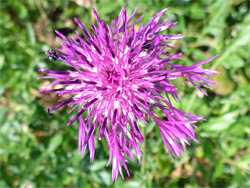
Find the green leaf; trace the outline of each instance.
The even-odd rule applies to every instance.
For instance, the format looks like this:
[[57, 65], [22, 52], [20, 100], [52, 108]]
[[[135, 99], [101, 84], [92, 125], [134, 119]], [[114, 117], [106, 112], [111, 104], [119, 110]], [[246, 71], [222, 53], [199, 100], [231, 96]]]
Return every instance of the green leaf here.
[[232, 124], [237, 121], [236, 120], [236, 119], [240, 113], [240, 110], [235, 110], [235, 111], [228, 113], [220, 117], [211, 118], [210, 117], [209, 122], [202, 124], [202, 129], [204, 129], [208, 131], [212, 131], [216, 133], [216, 132], [220, 132], [226, 129]]
[[233, 181], [238, 182], [236, 183], [241, 183], [244, 178], [242, 175], [242, 170], [240, 168], [236, 168], [236, 170], [233, 177]]
[[214, 164], [215, 162], [216, 164], [216, 157], [213, 152], [214, 147], [212, 145], [210, 142], [205, 142], [203, 146], [204, 154], [205, 152], [205, 157], [209, 159], [210, 163]]
[[201, 7], [200, 7], [198, 3], [196, 3], [190, 8], [191, 14], [190, 12], [190, 17], [193, 19], [204, 19], [206, 15], [205, 12], [205, 10]]
[[233, 91], [235, 87], [235, 83], [230, 79], [226, 70], [223, 66], [218, 66], [215, 70], [221, 73], [221, 75], [217, 74], [212, 77], [212, 80], [222, 85], [213, 85], [212, 87], [214, 92], [219, 95], [223, 95], [224, 96], [229, 94]]
[[237, 163], [242, 166], [250, 167], [250, 161], [249, 152], [247, 153], [243, 156], [241, 158], [239, 162]]
[[150, 134], [156, 125], [155, 121], [150, 121], [148, 125], [146, 125], [146, 134]]
[[133, 180], [135, 181], [129, 181], [126, 185], [126, 187], [130, 188], [139, 187], [140, 186], [140, 182]]
[[5, 56], [1, 54], [0, 57], [0, 70], [1, 70], [4, 64], [5, 60]]
[[102, 169], [106, 167], [107, 163], [107, 160], [101, 160], [99, 161], [94, 161], [89, 168], [89, 170], [94, 172]]
[[231, 68], [239, 68], [244, 66], [244, 62], [240, 57], [235, 54], [233, 54], [225, 58], [223, 65], [228, 69]]
[[244, 137], [244, 134], [247, 134], [247, 128], [249, 128], [249, 117], [245, 116], [244, 116], [240, 118], [239, 119], [238, 121], [231, 125], [231, 126], [229, 131], [227, 132], [231, 135], [235, 135], [240, 137]]
[[27, 27], [29, 38], [31, 44], [34, 45], [36, 43], [36, 39], [34, 30], [32, 25], [29, 21], [26, 25]]
[[59, 134], [55, 136], [50, 140], [49, 145], [47, 151], [47, 153], [51, 153], [55, 151], [59, 146], [62, 142], [62, 138], [63, 138], [61, 134]]
[[2, 127], [4, 123], [7, 118], [7, 114], [9, 110], [9, 108], [7, 107], [3, 107], [5, 108], [0, 109], [0, 120], [1, 130], [2, 128]]
[[[224, 50], [222, 54], [218, 59], [217, 57], [216, 61], [213, 66], [212, 69], [221, 63], [225, 66], [229, 68], [230, 68], [228, 64], [227, 63], [226, 58], [228, 58], [241, 47], [245, 46], [250, 45], [250, 33], [249, 35], [250, 28], [250, 24], [243, 26], [238, 35], [232, 40], [231, 44], [227, 46], [226, 50]], [[250, 16], [246, 16], [245, 19], [250, 20]], [[235, 63], [237, 63], [236, 61]]]
[[24, 19], [27, 18], [28, 14], [28, 11], [25, 5], [22, 3], [18, 1], [14, 1], [14, 3], [12, 3], [12, 7], [14, 8], [17, 14], [20, 19]]
[[215, 36], [219, 35], [227, 25], [226, 24], [225, 20], [228, 15], [229, 15], [230, 11], [230, 2], [231, 4], [232, 0], [226, 0], [228, 1], [221, 0], [217, 0], [215, 3], [214, 2], [210, 8], [210, 17], [208, 26], [204, 27], [203, 32], [204, 33], [210, 33], [214, 35]]
[[214, 177], [217, 178], [221, 176], [223, 172], [224, 165], [223, 161], [220, 161], [216, 164], [214, 172]]

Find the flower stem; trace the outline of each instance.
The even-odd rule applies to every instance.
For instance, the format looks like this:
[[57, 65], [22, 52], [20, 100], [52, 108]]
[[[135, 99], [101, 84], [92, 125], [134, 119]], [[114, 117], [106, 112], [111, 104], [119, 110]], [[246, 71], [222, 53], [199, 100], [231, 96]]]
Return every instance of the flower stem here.
[[142, 135], [144, 139], [144, 141], [142, 147], [143, 156], [142, 154], [141, 172], [141, 177], [142, 179], [140, 188], [141, 186], [142, 188], [145, 183], [146, 177], [145, 171], [146, 173], [146, 146], [147, 142], [146, 137], [146, 127], [142, 127]]

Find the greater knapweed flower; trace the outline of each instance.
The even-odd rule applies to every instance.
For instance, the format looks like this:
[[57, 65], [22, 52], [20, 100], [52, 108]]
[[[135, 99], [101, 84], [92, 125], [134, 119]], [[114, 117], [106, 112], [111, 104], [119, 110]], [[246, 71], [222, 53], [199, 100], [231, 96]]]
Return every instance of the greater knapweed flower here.
[[[135, 26], [142, 17], [141, 17], [133, 23], [130, 23], [136, 12], [136, 9], [129, 19], [125, 11], [126, 4], [122, 9], [117, 21], [112, 20], [111, 25], [106, 24], [100, 20], [95, 10], [93, 12], [96, 19], [97, 25], [93, 24], [92, 30], [93, 36], [88, 32], [77, 18], [74, 19], [85, 35], [87, 40], [83, 40], [79, 33], [76, 31], [78, 41], [72, 38], [69, 39], [58, 31], [54, 31], [65, 41], [63, 43], [57, 38], [63, 49], [56, 49], [61, 54], [57, 54], [53, 49], [47, 52], [51, 61], [61, 60], [67, 63], [74, 70], [62, 71], [47, 70], [40, 67], [40, 72], [48, 74], [50, 76], [40, 77], [46, 79], [54, 79], [54, 81], [42, 88], [41, 94], [45, 94], [53, 92], [59, 96], [64, 96], [60, 103], [46, 111], [50, 114], [55, 110], [63, 106], [73, 106], [72, 110], [78, 107], [78, 113], [68, 124], [69, 127], [79, 118], [79, 151], [83, 158], [87, 145], [89, 146], [90, 156], [90, 161], [94, 161], [95, 147], [94, 134], [98, 134], [100, 140], [105, 137], [110, 152], [108, 165], [112, 162], [112, 183], [117, 177], [119, 171], [123, 179], [122, 164], [129, 176], [129, 171], [126, 164], [127, 162], [125, 155], [130, 159], [134, 159], [130, 149], [133, 148], [137, 158], [141, 161], [141, 151], [139, 145], [144, 139], [140, 131], [138, 124], [138, 120], [143, 121], [146, 125], [148, 116], [154, 120], [159, 128], [164, 143], [169, 154], [173, 160], [171, 152], [179, 158], [189, 144], [188, 137], [197, 142], [193, 128], [196, 128], [194, 123], [205, 118], [192, 115], [175, 108], [170, 101], [170, 96], [179, 101], [176, 90], [178, 89], [175, 85], [171, 84], [171, 80], [181, 77], [185, 77], [189, 81], [200, 91], [206, 95], [196, 84], [199, 84], [207, 88], [211, 88], [203, 83], [218, 84], [204, 77], [205, 76], [210, 76], [219, 72], [198, 68], [198, 67], [213, 60], [216, 56], [207, 60], [188, 67], [171, 63], [173, 59], [179, 58], [182, 54], [170, 55], [164, 51], [168, 48], [172, 48], [167, 41], [182, 39], [182, 35], [164, 35], [159, 33], [177, 24], [177, 22], [170, 23], [170, 18], [165, 17], [161, 18], [167, 10], [166, 8], [154, 16], [145, 26], [141, 24], [140, 28], [136, 31]], [[153, 113], [150, 106], [154, 106], [165, 112], [166, 120], [162, 120]], [[46, 87], [60, 85], [59, 89], [44, 90]], [[82, 114], [87, 111], [87, 117], [83, 119]], [[161, 95], [162, 91], [166, 94], [166, 99]]]

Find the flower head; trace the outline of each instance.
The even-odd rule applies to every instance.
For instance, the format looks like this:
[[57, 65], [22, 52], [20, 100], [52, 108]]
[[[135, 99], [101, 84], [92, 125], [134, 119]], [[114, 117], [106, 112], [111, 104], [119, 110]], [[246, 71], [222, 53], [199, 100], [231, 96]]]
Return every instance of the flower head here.
[[[122, 165], [126, 170], [129, 176], [125, 154], [130, 159], [134, 159], [130, 148], [134, 149], [137, 159], [141, 161], [141, 151], [139, 147], [139, 143], [143, 143], [144, 138], [141, 134], [138, 124], [138, 119], [147, 124], [146, 118], [149, 117], [155, 121], [159, 128], [164, 143], [172, 159], [171, 151], [175, 156], [180, 157], [186, 148], [186, 144], [189, 144], [188, 137], [197, 142], [193, 128], [195, 122], [205, 119], [184, 112], [173, 107], [170, 100], [170, 96], [179, 101], [176, 90], [178, 89], [175, 85], [171, 84], [171, 80], [181, 77], [185, 77], [189, 81], [200, 91], [206, 94], [195, 85], [198, 84], [211, 88], [203, 83], [217, 84], [203, 76], [210, 76], [219, 72], [198, 68], [198, 67], [216, 58], [218, 56], [188, 67], [171, 63], [173, 59], [176, 59], [183, 54], [170, 55], [164, 51], [168, 48], [172, 48], [167, 41], [182, 39], [182, 35], [164, 35], [159, 33], [173, 26], [178, 22], [170, 22], [171, 17], [162, 17], [167, 10], [163, 10], [153, 17], [144, 27], [143, 23], [138, 30], [135, 30], [135, 25], [142, 17], [132, 23], [130, 23], [136, 12], [136, 9], [129, 19], [125, 11], [126, 4], [121, 11], [117, 21], [112, 20], [111, 25], [106, 24], [100, 20], [95, 10], [93, 12], [98, 25], [93, 24], [92, 30], [94, 34], [93, 36], [88, 32], [77, 18], [74, 19], [86, 36], [86, 40], [83, 40], [78, 32], [76, 31], [78, 41], [66, 37], [58, 31], [55, 32], [64, 40], [64, 43], [57, 38], [63, 49], [57, 49], [60, 55], [53, 50], [47, 52], [51, 61], [60, 60], [65, 62], [75, 70], [59, 71], [47, 70], [40, 68], [40, 72], [50, 75], [39, 78], [54, 79], [54, 81], [42, 88], [41, 94], [54, 92], [59, 96], [64, 96], [64, 101], [48, 110], [50, 114], [55, 110], [63, 106], [73, 106], [72, 110], [78, 107], [78, 112], [74, 118], [67, 124], [70, 126], [79, 118], [79, 153], [83, 156], [88, 144], [90, 155], [90, 160], [93, 161], [95, 152], [94, 134], [98, 134], [100, 140], [105, 137], [110, 154], [108, 165], [112, 162], [112, 183], [117, 177], [119, 171], [123, 178]], [[162, 110], [168, 120], [159, 119], [151, 110], [152, 105]], [[43, 90], [50, 85], [61, 85], [60, 89]], [[86, 110], [88, 114], [84, 120], [82, 115]], [[166, 98], [162, 97], [161, 92], [166, 93]]]

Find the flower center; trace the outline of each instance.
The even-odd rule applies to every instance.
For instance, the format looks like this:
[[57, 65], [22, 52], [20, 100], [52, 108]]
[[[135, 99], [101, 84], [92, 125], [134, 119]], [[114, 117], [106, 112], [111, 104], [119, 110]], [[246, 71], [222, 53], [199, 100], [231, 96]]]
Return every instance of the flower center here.
[[117, 72], [113, 70], [114, 71], [107, 71], [107, 75], [108, 75], [107, 79], [109, 83], [114, 84], [118, 84], [118, 83], [120, 79], [120, 74]]

